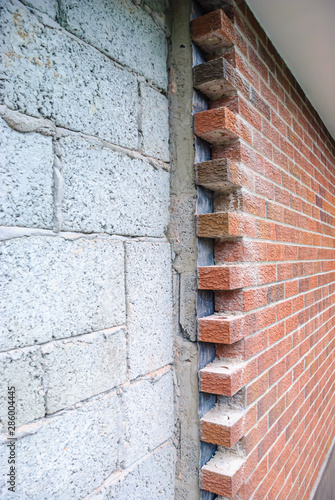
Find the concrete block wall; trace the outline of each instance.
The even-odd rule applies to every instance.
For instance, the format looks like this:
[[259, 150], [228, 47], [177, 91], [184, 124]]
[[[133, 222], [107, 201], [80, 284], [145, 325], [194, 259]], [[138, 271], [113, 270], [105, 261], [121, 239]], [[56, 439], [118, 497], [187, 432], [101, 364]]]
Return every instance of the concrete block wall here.
[[165, 2], [84, 0], [32, 1], [2, 0], [1, 5], [1, 31], [3, 35], [0, 109], [2, 186], [0, 205], [1, 265], [0, 410], [0, 498], [7, 498], [6, 397], [7, 385], [16, 387], [17, 411], [17, 498], [103, 498], [169, 499], [174, 497], [175, 449], [173, 445], [174, 411], [171, 248], [166, 236], [169, 219], [169, 140], [167, 82], [167, 27]]
[[[195, 114], [195, 133], [211, 145], [211, 160], [196, 163], [196, 183], [212, 192], [213, 210], [197, 214], [197, 230], [199, 238], [212, 239], [214, 248], [212, 265], [199, 265], [199, 290], [213, 290], [215, 314], [203, 314], [199, 322], [200, 353], [210, 342], [215, 350], [215, 359], [199, 371], [200, 392], [216, 397], [216, 403], [201, 418], [201, 440], [214, 447], [200, 473], [203, 498], [266, 499], [309, 499], [335, 434], [334, 349], [335, 308], [334, 303], [335, 142], [301, 88], [244, 1], [215, 2], [203, 0], [201, 4], [211, 12], [198, 16], [192, 23], [193, 40], [204, 52], [206, 63], [195, 62], [194, 85], [207, 99], [207, 109]], [[225, 9], [213, 10], [214, 4]]]

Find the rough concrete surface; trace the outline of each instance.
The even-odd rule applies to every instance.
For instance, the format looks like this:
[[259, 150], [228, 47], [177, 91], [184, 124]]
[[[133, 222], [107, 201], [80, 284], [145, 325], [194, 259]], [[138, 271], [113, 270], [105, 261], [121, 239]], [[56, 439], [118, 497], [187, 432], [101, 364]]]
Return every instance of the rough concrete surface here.
[[101, 0], [60, 0], [59, 20], [62, 25], [71, 32], [91, 45], [96, 47], [107, 55], [125, 65], [149, 79], [162, 88], [167, 88], [167, 73], [166, 69], [167, 47], [165, 34], [163, 30], [157, 26], [152, 17], [143, 9], [130, 0], [120, 0], [113, 2]]
[[125, 454], [124, 463], [127, 467], [138, 460], [158, 446], [172, 437], [174, 421], [173, 381], [171, 371], [168, 370], [156, 380], [149, 377], [138, 381], [130, 385], [123, 395], [123, 399], [125, 438]]
[[[17, 389], [17, 499], [68, 500], [91, 497], [99, 499], [170, 500], [174, 499], [175, 446], [174, 425], [175, 391], [173, 361], [171, 247], [166, 238], [169, 215], [169, 112], [167, 94], [167, 58], [169, 23], [167, 0], [0, 0], [3, 41], [0, 98], [0, 122], [5, 147], [1, 165], [4, 189], [0, 217], [1, 244], [0, 271], [0, 430], [6, 430], [6, 385], [12, 383]], [[8, 471], [6, 437], [3, 433], [0, 437], [0, 471]], [[0, 474], [0, 498], [9, 499], [4, 475]], [[185, 330], [189, 330], [187, 314], [193, 314], [190, 300], [182, 314]], [[192, 283], [185, 274], [181, 287], [187, 291]], [[192, 454], [190, 467], [196, 467]]]
[[171, 40], [169, 93], [170, 109], [171, 175], [171, 221], [169, 226], [168, 235], [173, 250], [174, 298], [175, 360], [174, 364], [178, 390], [176, 401], [176, 416], [175, 437], [177, 448], [175, 496], [179, 500], [198, 500], [200, 496], [198, 473], [199, 469], [199, 427], [198, 404], [198, 349], [196, 341], [196, 318], [195, 314], [197, 290], [196, 276], [197, 270], [197, 243], [194, 220], [197, 195], [194, 180], [194, 141], [192, 111], [193, 84], [192, 79], [192, 50], [189, 26], [191, 11], [191, 3], [174, 0], [171, 2], [172, 32]]
[[27, 7], [31, 7], [42, 12], [46, 14], [51, 18], [55, 20], [58, 12], [58, 1], [56, 0], [22, 0], [22, 3], [26, 5]]
[[62, 163], [64, 183], [63, 216], [64, 220], [63, 229], [88, 232], [103, 232], [136, 236], [163, 236], [168, 222], [169, 184], [169, 173], [160, 168], [156, 169], [144, 158], [133, 158], [104, 146], [99, 141], [87, 140], [73, 136], [63, 137], [59, 142], [62, 152]]
[[[67, 500], [82, 498], [100, 485], [116, 468], [118, 458], [119, 420], [119, 403], [117, 397], [113, 392], [82, 405], [75, 409], [61, 413], [47, 419], [27, 426], [21, 430], [29, 434], [16, 441], [17, 473], [16, 497], [24, 499], [48, 500], [52, 499]], [[7, 460], [8, 454], [6, 443], [0, 447], [0, 470], [5, 472], [8, 468]], [[9, 499], [5, 477], [2, 473], [0, 479], [0, 498]]]
[[157, 158], [163, 161], [169, 161], [169, 134], [168, 111], [168, 102], [167, 98], [154, 89], [144, 84], [141, 84], [141, 118], [142, 142], [142, 150], [144, 154]]
[[127, 260], [126, 275], [127, 297], [127, 314], [130, 374], [131, 378], [152, 371], [165, 365], [172, 361], [172, 313], [171, 252], [169, 243], [137, 242], [126, 243], [126, 256]]
[[53, 213], [53, 154], [52, 139], [36, 133], [20, 133], [9, 127], [4, 120], [0, 118], [0, 133], [1, 137], [0, 154], [0, 225], [35, 227], [51, 229]]
[[16, 425], [19, 426], [44, 416], [45, 412], [44, 398], [45, 394], [42, 379], [43, 373], [41, 352], [37, 346], [30, 349], [14, 350], [9, 353], [0, 353], [0, 432], [7, 432], [8, 428], [8, 421], [7, 417], [8, 411], [8, 406], [7, 393], [8, 387], [15, 387], [16, 413]]
[[168, 444], [155, 449], [152, 453], [145, 457], [125, 472], [118, 472], [110, 481], [108, 479], [102, 488], [88, 496], [88, 500], [119, 500], [123, 499], [134, 500], [172, 500], [175, 498], [174, 493], [174, 476], [173, 472], [174, 458], [174, 447]]
[[82, 238], [73, 240], [68, 240], [58, 237], [30, 237], [14, 239], [1, 243], [2, 258], [0, 272], [1, 276], [0, 287], [1, 304], [0, 325], [1, 336], [0, 345], [1, 350], [47, 341], [111, 327], [125, 322], [124, 269], [123, 242], [104, 239], [87, 240]]
[[5, 77], [1, 94], [1, 103], [32, 116], [52, 119], [60, 126], [98, 136], [122, 146], [136, 148], [138, 143], [138, 100], [137, 81], [130, 72], [119, 67], [98, 51], [76, 40], [64, 30], [47, 27], [42, 24], [21, 4], [15, 0], [0, 0], [3, 10], [1, 20], [1, 29], [5, 43], [3, 51], [3, 62], [5, 69]]
[[126, 342], [125, 333], [121, 328], [88, 334], [73, 338], [49, 343], [42, 346], [43, 362], [45, 373], [46, 407], [46, 413], [52, 413], [76, 403], [111, 389], [125, 382], [127, 377], [126, 354]]

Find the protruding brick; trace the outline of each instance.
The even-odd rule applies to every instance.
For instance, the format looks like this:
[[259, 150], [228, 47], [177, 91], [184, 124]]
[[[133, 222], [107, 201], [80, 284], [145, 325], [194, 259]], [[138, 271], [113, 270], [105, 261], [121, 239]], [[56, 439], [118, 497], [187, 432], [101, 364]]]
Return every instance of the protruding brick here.
[[255, 362], [245, 363], [234, 362], [216, 359], [211, 363], [200, 370], [200, 391], [219, 395], [232, 396], [257, 375]]
[[236, 92], [239, 78], [234, 69], [225, 58], [222, 57], [196, 66], [193, 70], [193, 79], [194, 87], [211, 99], [216, 99], [222, 96]]
[[235, 189], [243, 186], [253, 190], [254, 184], [254, 175], [247, 169], [246, 169], [240, 164], [226, 158], [220, 159], [198, 163], [195, 165], [196, 177], [196, 184], [211, 190], [224, 192]]
[[231, 447], [237, 443], [256, 422], [257, 416], [256, 405], [247, 412], [239, 409], [233, 409], [225, 405], [218, 404], [203, 417], [200, 422], [201, 430], [201, 440], [207, 442], [215, 444], [220, 446]]
[[200, 112], [195, 115], [195, 131], [198, 136], [210, 143], [215, 144], [226, 144], [239, 138], [244, 139], [247, 143], [252, 143], [252, 135], [249, 126], [230, 110], [225, 107], [220, 108], [216, 108]]
[[237, 265], [235, 266], [207, 266], [199, 267], [199, 289], [206, 290], [230, 290], [242, 288], [249, 286], [256, 285], [257, 283], [257, 271], [255, 267], [243, 265]]
[[197, 233], [198, 237], [213, 238], [220, 238], [224, 239], [233, 237], [233, 238], [245, 236], [254, 237], [255, 235], [255, 220], [250, 216], [239, 213], [227, 213], [221, 213], [199, 214], [196, 219], [197, 225]]
[[244, 475], [243, 472], [245, 461], [245, 459], [231, 452], [217, 452], [211, 460], [201, 468], [200, 478], [201, 488], [208, 491], [230, 498], [232, 498], [242, 485]]
[[240, 340], [246, 336], [253, 333], [255, 331], [256, 323], [253, 315], [235, 315], [228, 316], [212, 315], [199, 319], [199, 340], [203, 342], [209, 342], [227, 344], [232, 344]]
[[193, 20], [192, 25], [192, 40], [198, 45], [207, 53], [215, 53], [218, 48], [227, 47], [231, 47], [233, 44], [233, 31], [234, 29], [232, 23], [222, 10], [217, 10]]
[[220, 9], [200, 17], [192, 21], [192, 38], [195, 43], [202, 48], [203, 51], [210, 55], [221, 54], [228, 49], [235, 45], [243, 52], [246, 53], [246, 44], [236, 30], [234, 26], [223, 10]]

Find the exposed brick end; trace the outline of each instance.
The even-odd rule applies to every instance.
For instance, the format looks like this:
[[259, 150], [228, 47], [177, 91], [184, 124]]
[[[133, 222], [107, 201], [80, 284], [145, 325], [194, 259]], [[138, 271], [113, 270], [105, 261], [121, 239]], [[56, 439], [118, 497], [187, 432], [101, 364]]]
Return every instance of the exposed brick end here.
[[232, 316], [210, 315], [199, 320], [199, 340], [203, 342], [207, 342], [228, 344], [232, 344], [240, 340], [252, 331], [252, 326], [249, 318], [241, 315]]
[[218, 395], [232, 396], [236, 393], [257, 375], [257, 368], [256, 363], [252, 361], [247, 363], [239, 362], [233, 362], [229, 360], [216, 359], [211, 363], [199, 371], [200, 385], [200, 391]]
[[240, 409], [230, 408], [229, 406], [217, 404], [214, 408], [207, 413], [200, 421], [201, 439], [203, 441], [221, 446], [230, 448], [235, 445], [256, 422], [257, 417], [255, 405], [249, 411], [244, 411]]
[[252, 131], [249, 125], [227, 107], [221, 107], [200, 112], [195, 115], [195, 133], [204, 140], [212, 144], [227, 144], [236, 141], [240, 138], [252, 145]]
[[256, 466], [257, 460], [254, 454], [251, 455], [247, 458], [242, 457], [235, 453], [224, 449], [219, 451], [211, 458], [209, 462], [202, 467], [200, 474], [200, 487], [205, 490], [230, 498], [233, 498], [240, 488], [252, 469]]

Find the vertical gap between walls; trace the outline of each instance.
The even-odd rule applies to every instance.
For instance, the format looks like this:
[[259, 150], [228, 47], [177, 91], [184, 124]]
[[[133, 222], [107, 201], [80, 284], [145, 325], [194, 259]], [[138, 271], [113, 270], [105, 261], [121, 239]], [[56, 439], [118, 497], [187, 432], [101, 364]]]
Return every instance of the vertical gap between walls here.
[[[214, 291], [198, 290], [197, 295], [197, 319], [210, 315], [214, 313]], [[209, 266], [214, 264], [213, 239], [198, 238], [197, 245], [198, 258], [197, 263], [198, 266]], [[197, 187], [197, 213], [213, 213], [213, 192], [207, 189], [201, 187]], [[199, 360], [199, 370], [215, 359], [215, 345], [210, 343], [198, 342]], [[195, 136], [195, 163], [211, 160], [211, 149], [208, 143]], [[217, 399], [216, 395], [199, 392], [199, 419], [211, 409], [215, 404]], [[215, 453], [218, 446], [200, 441], [200, 451], [199, 470]], [[193, 89], [193, 94], [192, 111], [193, 115], [201, 111], [208, 109], [208, 101], [202, 94]], [[192, 43], [193, 63], [193, 67], [206, 61], [200, 49]], [[192, 4], [191, 20], [203, 15], [202, 11], [194, 0]], [[201, 500], [213, 500], [217, 495], [201, 489]]]

